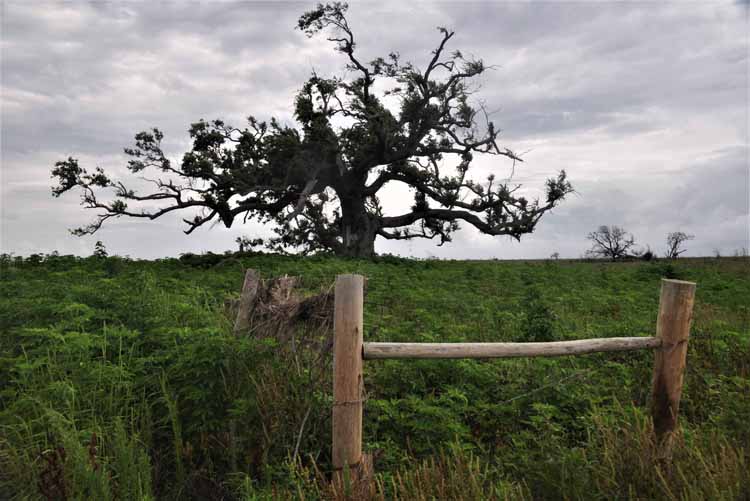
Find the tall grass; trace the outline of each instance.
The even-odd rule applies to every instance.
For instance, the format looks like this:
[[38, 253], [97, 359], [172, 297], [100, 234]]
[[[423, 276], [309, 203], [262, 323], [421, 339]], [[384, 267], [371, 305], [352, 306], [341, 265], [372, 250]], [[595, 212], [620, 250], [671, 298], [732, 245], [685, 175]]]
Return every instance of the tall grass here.
[[265, 276], [301, 273], [309, 290], [331, 282], [337, 273], [353, 270], [369, 276], [365, 320], [367, 340], [488, 341], [641, 334], [653, 332], [662, 264], [424, 262], [392, 259], [373, 262], [259, 256], [212, 268], [190, 267], [174, 261], [146, 262], [65, 259], [19, 260], [0, 269], [0, 499], [554, 499], [750, 499], [750, 399], [750, 309], [745, 303], [750, 291], [746, 261], [676, 262], [669, 271], [699, 284], [677, 440], [670, 462], [656, 458], [647, 410], [652, 353], [627, 353], [551, 360], [375, 362], [366, 364], [365, 445], [374, 458], [374, 475], [343, 490], [330, 484], [330, 356], [262, 336], [235, 337], [222, 309], [226, 297], [238, 295], [244, 267], [260, 268]]
[[553, 499], [637, 499], [698, 500], [702, 499], [735, 500], [748, 499], [750, 495], [750, 451], [747, 444], [731, 443], [725, 434], [683, 427], [673, 444], [670, 458], [661, 457], [654, 441], [653, 427], [650, 418], [640, 408], [616, 406], [606, 409], [598, 409], [588, 417], [586, 440], [574, 447], [554, 436], [545, 436], [546, 445], [543, 450], [544, 461], [537, 455], [532, 463], [523, 460], [520, 472], [529, 483], [534, 498]]
[[288, 476], [283, 483], [263, 490], [246, 481], [239, 490], [243, 500], [267, 499], [350, 500], [522, 500], [526, 499], [625, 500], [750, 500], [750, 472], [747, 447], [730, 443], [720, 435], [697, 435], [691, 430], [687, 430], [675, 440], [672, 458], [667, 461], [657, 456], [650, 420], [637, 408], [618, 408], [615, 412], [597, 411], [590, 419], [589, 438], [578, 447], [570, 447], [552, 438], [543, 450], [531, 455], [516, 454], [512, 460], [517, 461], [516, 467], [509, 470], [498, 463], [496, 454], [477, 455], [456, 444], [426, 459], [413, 461], [394, 472], [375, 473], [362, 485], [341, 486], [332, 483], [316, 464], [304, 466], [299, 462], [288, 462]]
[[258, 490], [249, 481], [240, 486], [241, 499], [248, 501], [262, 499], [285, 500], [384, 501], [421, 501], [444, 500], [469, 501], [482, 500], [492, 501], [529, 499], [528, 491], [525, 487], [499, 477], [497, 471], [481, 461], [471, 453], [456, 446], [439, 452], [436, 456], [412, 463], [406, 467], [390, 473], [366, 476], [359, 482], [350, 481], [349, 477], [342, 483], [334, 483], [314, 464], [305, 467], [299, 462], [288, 462], [288, 476], [285, 485]]

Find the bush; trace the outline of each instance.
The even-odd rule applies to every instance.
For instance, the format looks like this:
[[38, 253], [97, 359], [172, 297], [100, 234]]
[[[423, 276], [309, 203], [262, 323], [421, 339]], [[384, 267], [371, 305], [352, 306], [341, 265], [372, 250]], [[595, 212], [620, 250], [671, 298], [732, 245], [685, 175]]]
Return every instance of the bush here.
[[521, 305], [525, 315], [525, 318], [521, 328], [522, 334], [520, 341], [529, 342], [545, 342], [557, 339], [555, 332], [555, 316], [549, 306], [544, 300], [538, 288], [530, 285], [527, 289]]
[[224, 260], [227, 256], [222, 254], [218, 254], [211, 252], [206, 252], [208, 253], [200, 254], [186, 253], [180, 254], [179, 261], [188, 266], [198, 268], [207, 269], [217, 265]]
[[652, 252], [650, 248], [649, 248], [641, 254], [639, 256], [640, 259], [648, 262], [656, 259], [656, 255]]

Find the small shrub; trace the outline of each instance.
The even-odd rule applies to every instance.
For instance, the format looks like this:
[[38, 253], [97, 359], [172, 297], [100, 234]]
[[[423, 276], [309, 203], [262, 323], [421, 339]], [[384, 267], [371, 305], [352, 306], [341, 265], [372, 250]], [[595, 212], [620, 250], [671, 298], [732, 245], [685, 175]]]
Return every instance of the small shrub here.
[[671, 279], [680, 279], [684, 278], [678, 267], [670, 261], [660, 263], [653, 261], [649, 264], [643, 266], [638, 270], [637, 275], [642, 279], [647, 280], [664, 278]]
[[105, 257], [102, 265], [106, 276], [110, 278], [114, 277], [123, 271], [123, 259], [117, 256]]
[[100, 240], [95, 243], [95, 247], [94, 251], [93, 256], [99, 258], [106, 258], [108, 257], [108, 253], [105, 246]]
[[656, 259], [656, 255], [650, 248], [646, 248], [648, 249], [638, 256], [641, 260], [649, 262]]
[[532, 286], [527, 288], [526, 292], [521, 305], [525, 315], [525, 319], [521, 327], [522, 335], [521, 341], [530, 342], [541, 342], [552, 341], [556, 339], [555, 329], [554, 325], [555, 321], [555, 315], [543, 298], [538, 288]]
[[179, 261], [184, 264], [191, 267], [206, 269], [210, 268], [218, 264], [224, 260], [226, 256], [221, 254], [217, 254], [212, 252], [207, 252], [203, 254], [186, 253], [180, 254]]

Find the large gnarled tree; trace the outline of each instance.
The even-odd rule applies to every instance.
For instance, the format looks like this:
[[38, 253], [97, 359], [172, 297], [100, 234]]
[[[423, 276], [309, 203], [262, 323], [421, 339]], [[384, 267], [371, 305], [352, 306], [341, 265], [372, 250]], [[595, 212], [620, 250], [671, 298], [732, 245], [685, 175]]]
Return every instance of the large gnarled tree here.
[[[470, 105], [471, 81], [487, 70], [481, 60], [467, 59], [458, 51], [448, 53], [446, 47], [455, 33], [439, 27], [442, 38], [422, 71], [410, 63], [401, 62], [397, 53], [365, 63], [357, 54], [355, 38], [346, 18], [346, 3], [323, 4], [299, 17], [298, 28], [310, 36], [326, 30], [337, 51], [346, 57], [349, 78], [322, 78], [314, 73], [295, 97], [295, 116], [300, 128], [283, 125], [273, 118], [268, 124], [249, 116], [246, 128], [235, 128], [219, 120], [194, 122], [189, 131], [193, 144], [178, 166], [171, 163], [161, 148], [163, 134], [157, 129], [137, 134], [135, 147], [126, 149], [129, 170], [135, 175], [149, 169], [160, 171], [159, 178], [149, 177], [155, 188], [151, 193], [138, 193], [98, 168], [90, 174], [73, 158], [56, 163], [52, 173], [60, 182], [53, 190], [55, 197], [75, 187], [82, 189], [82, 205], [101, 211], [92, 224], [72, 231], [78, 235], [95, 233], [107, 219], [124, 216], [151, 219], [182, 209], [196, 209], [193, 217], [184, 219], [188, 233], [211, 221], [219, 221], [229, 228], [237, 219], [273, 223], [278, 236], [268, 243], [275, 249], [296, 249], [306, 253], [325, 250], [348, 256], [372, 256], [376, 237], [395, 239], [427, 238], [447, 242], [463, 221], [490, 235], [507, 235], [517, 239], [533, 231], [540, 218], [572, 191], [564, 171], [546, 182], [546, 193], [542, 200], [529, 200], [516, 194], [517, 188], [492, 176], [480, 184], [466, 177], [475, 155], [494, 155], [514, 163], [522, 160], [512, 151], [497, 145], [499, 132], [482, 108]], [[404, 183], [414, 191], [414, 204], [408, 212], [398, 215], [385, 215], [378, 196], [389, 183]], [[114, 199], [107, 201], [96, 195], [101, 188], [114, 188]], [[384, 104], [384, 96], [394, 97], [399, 108], [396, 113]], [[375, 82], [380, 79], [391, 85], [381, 94], [375, 93]], [[162, 204], [156, 209], [131, 207], [141, 204]]]

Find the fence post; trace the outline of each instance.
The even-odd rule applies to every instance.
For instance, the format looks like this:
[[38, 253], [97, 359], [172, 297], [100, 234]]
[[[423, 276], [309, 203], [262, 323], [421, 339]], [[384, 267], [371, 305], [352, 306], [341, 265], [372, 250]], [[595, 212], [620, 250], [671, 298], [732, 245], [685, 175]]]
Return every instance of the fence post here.
[[333, 354], [334, 360], [332, 427], [332, 456], [334, 471], [334, 482], [342, 482], [344, 478], [344, 471], [348, 470], [349, 480], [357, 480], [362, 459], [362, 399], [364, 391], [362, 370], [364, 277], [360, 275], [338, 275], [335, 286]]
[[238, 305], [238, 310], [237, 315], [233, 329], [233, 333], [236, 335], [242, 331], [249, 328], [251, 311], [253, 307], [258, 291], [260, 280], [260, 274], [257, 270], [251, 269], [247, 269], [245, 275], [241, 296]]
[[662, 342], [661, 346], [655, 350], [655, 357], [652, 387], [652, 400], [651, 407], [654, 429], [659, 457], [668, 460], [671, 455], [672, 442], [676, 426], [683, 383], [683, 376], [686, 360], [687, 347], [692, 317], [696, 284], [692, 282], [662, 279], [656, 335]]

